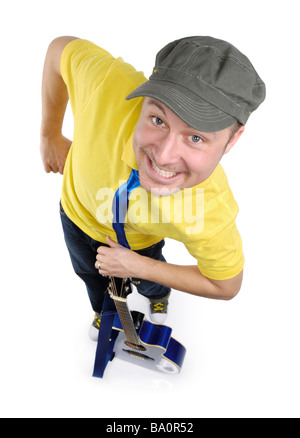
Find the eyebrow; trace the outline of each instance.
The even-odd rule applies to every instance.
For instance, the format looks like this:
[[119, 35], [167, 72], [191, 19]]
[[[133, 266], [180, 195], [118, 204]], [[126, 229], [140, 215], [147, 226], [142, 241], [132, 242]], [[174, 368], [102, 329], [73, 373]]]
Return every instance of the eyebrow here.
[[163, 106], [160, 105], [159, 102], [156, 101], [152, 99], [151, 98], [148, 102], [149, 105], [154, 105], [160, 109], [165, 116], [166, 116], [166, 113], [163, 107]]
[[[196, 128], [192, 128], [190, 125], [186, 124], [187, 127], [194, 130], [205, 137], [208, 138], [212, 137], [213, 141], [217, 136], [215, 132], [211, 132], [207, 133], [202, 131], [197, 130]], [[161, 110], [164, 115], [166, 116], [166, 114], [165, 110], [161, 104], [157, 101], [153, 99], [149, 99], [148, 104], [149, 105], [154, 105]]]

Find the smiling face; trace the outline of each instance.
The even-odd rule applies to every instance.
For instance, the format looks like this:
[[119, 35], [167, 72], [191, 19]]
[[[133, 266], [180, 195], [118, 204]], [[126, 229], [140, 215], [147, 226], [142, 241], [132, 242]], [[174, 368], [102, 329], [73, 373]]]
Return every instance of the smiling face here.
[[148, 191], [163, 196], [200, 184], [208, 178], [216, 167], [223, 155], [232, 148], [244, 130], [243, 125], [233, 136], [231, 127], [215, 133], [207, 133], [198, 131], [192, 128], [184, 122], [167, 107], [160, 102], [152, 98], [146, 97], [144, 102], [139, 120], [133, 138], [133, 148], [137, 160], [141, 185]]

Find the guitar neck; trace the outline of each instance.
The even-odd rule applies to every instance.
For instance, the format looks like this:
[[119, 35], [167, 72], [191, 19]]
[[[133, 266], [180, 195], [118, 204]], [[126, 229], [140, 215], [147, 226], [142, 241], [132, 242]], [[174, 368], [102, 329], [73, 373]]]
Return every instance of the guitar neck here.
[[139, 346], [140, 342], [135, 328], [131, 313], [128, 308], [127, 301], [125, 298], [121, 298], [113, 296], [114, 301], [121, 321], [127, 341], [134, 346]]

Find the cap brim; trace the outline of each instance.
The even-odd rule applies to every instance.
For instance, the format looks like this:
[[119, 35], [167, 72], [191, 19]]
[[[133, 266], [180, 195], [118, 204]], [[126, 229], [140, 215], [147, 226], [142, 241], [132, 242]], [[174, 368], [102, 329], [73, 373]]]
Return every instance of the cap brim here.
[[217, 132], [225, 129], [233, 125], [237, 120], [206, 101], [180, 85], [158, 80], [149, 80], [140, 86], [125, 99], [129, 100], [138, 97], [151, 97], [156, 99], [164, 104], [180, 118], [191, 127], [199, 131], [206, 132]]

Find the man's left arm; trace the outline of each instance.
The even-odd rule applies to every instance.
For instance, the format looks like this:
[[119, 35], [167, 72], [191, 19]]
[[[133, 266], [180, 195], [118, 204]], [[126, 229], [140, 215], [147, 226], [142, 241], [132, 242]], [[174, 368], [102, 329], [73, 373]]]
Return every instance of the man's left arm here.
[[143, 278], [155, 282], [163, 284], [173, 289], [179, 290], [191, 294], [207, 298], [223, 300], [229, 300], [235, 297], [240, 290], [243, 276], [243, 271], [233, 278], [225, 280], [213, 280], [206, 277], [200, 273], [198, 266], [188, 266], [176, 265], [151, 259], [149, 259], [140, 261], [140, 266]]
[[121, 277], [122, 278], [140, 278], [159, 283], [171, 288], [195, 295], [212, 299], [229, 300], [235, 297], [238, 293], [241, 287], [243, 275], [243, 271], [234, 277], [226, 280], [213, 280], [202, 275], [197, 266], [188, 266], [176, 265], [156, 260], [140, 255], [135, 252], [123, 247], [109, 238], [106, 240], [110, 247], [99, 247], [95, 266], [101, 275]]

